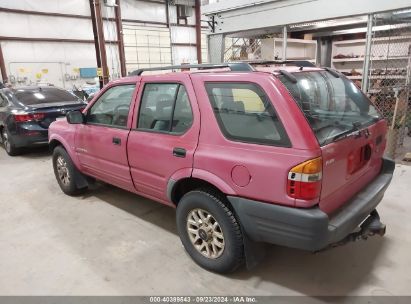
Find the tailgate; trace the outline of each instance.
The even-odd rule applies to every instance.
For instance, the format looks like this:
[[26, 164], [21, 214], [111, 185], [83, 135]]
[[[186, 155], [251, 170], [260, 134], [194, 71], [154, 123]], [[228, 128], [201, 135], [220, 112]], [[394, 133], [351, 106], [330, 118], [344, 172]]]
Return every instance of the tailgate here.
[[385, 136], [386, 132], [386, 125], [385, 121], [382, 120], [368, 127], [352, 133], [340, 140], [321, 147], [323, 159], [323, 171], [322, 188], [320, 200], [320, 208], [325, 212], [329, 214], [336, 210], [374, 179], [378, 174], [381, 168], [382, 160], [386, 142]]
[[[301, 69], [291, 74], [284, 73], [278, 77], [286, 87], [306, 118], [306, 122], [316, 137], [322, 152], [322, 180], [320, 198], [320, 209], [329, 214], [341, 206], [368, 184], [380, 172], [385, 145], [386, 123], [371, 102], [355, 84], [344, 76], [334, 71], [323, 70], [307, 71]], [[301, 127], [305, 127], [302, 122]]]

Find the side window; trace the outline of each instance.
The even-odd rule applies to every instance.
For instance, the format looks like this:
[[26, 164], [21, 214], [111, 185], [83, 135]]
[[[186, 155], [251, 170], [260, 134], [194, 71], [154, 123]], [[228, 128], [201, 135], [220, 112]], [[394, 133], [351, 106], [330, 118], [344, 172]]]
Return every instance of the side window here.
[[135, 87], [134, 83], [133, 85], [121, 85], [113, 87], [107, 90], [93, 105], [89, 111], [87, 117], [87, 123], [94, 124], [100, 124], [109, 126], [120, 127], [126, 127], [128, 118], [129, 110], [130, 105]]
[[193, 116], [189, 99], [185, 87], [179, 84], [161, 83], [151, 83], [145, 85], [141, 102], [137, 129], [143, 130], [151, 130], [155, 131], [179, 134], [183, 133], [190, 128], [193, 120]]
[[180, 85], [178, 93], [176, 100], [175, 105], [173, 116], [173, 122], [171, 132], [174, 133], [183, 133], [190, 128], [193, 121], [193, 116], [191, 107], [187, 92], [184, 86]]
[[249, 83], [209, 82], [205, 86], [218, 123], [225, 137], [232, 140], [260, 144], [264, 144], [289, 147], [290, 142], [280, 121], [270, 101], [262, 89], [255, 84]]

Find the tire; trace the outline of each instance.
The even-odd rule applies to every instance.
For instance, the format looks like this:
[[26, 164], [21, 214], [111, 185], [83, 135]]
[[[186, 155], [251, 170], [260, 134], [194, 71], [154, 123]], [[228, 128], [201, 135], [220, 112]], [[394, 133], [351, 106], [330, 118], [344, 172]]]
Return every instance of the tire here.
[[78, 187], [76, 181], [81, 176], [81, 172], [75, 167], [70, 157], [65, 149], [61, 146], [57, 146], [53, 151], [53, 155], [52, 159], [53, 163], [54, 173], [58, 183], [62, 191], [66, 194], [72, 196], [80, 194], [86, 191], [88, 186], [84, 187]]
[[1, 131], [1, 137], [4, 149], [9, 156], [16, 156], [20, 154], [22, 150], [14, 146], [13, 140], [6, 128], [5, 126]]
[[[219, 273], [229, 273], [234, 271], [244, 264], [244, 250], [243, 239], [240, 226], [232, 211], [228, 208], [228, 204], [224, 196], [214, 191], [205, 189], [206, 190], [196, 190], [189, 192], [182, 197], [177, 207], [177, 226], [180, 238], [185, 249], [194, 261], [202, 267], [208, 270]], [[203, 220], [195, 220], [201, 218], [202, 215]]]

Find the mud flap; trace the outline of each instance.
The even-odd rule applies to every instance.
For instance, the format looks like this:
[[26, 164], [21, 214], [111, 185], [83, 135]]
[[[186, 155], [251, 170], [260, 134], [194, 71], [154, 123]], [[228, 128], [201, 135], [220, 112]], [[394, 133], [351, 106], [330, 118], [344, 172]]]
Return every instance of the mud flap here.
[[82, 189], [88, 187], [89, 184], [85, 176], [76, 169], [78, 168], [75, 168], [76, 173], [75, 171], [74, 178], [75, 182], [78, 189]]

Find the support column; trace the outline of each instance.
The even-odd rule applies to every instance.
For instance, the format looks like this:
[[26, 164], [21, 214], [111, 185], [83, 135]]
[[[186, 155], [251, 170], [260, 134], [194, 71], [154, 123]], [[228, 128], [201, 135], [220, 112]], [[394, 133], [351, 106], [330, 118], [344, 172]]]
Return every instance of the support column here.
[[283, 26], [283, 54], [282, 59], [284, 62], [287, 58], [286, 54], [287, 50], [287, 26], [285, 26], [287, 25]]
[[369, 81], [369, 72], [371, 56], [372, 31], [373, 21], [373, 15], [369, 13], [368, 17], [366, 38], [365, 51], [364, 61], [362, 74], [363, 78], [361, 87], [363, 92], [366, 93], [368, 89]]
[[[107, 84], [109, 80], [108, 71], [107, 59], [105, 42], [103, 26], [103, 20], [102, 20], [100, 0], [90, 0], [91, 16], [94, 17], [93, 28], [93, 32], [95, 27], [95, 41], [96, 49], [97, 63], [98, 67], [102, 69], [102, 75], [103, 75], [100, 79], [100, 88]], [[100, 62], [98, 61], [100, 57]], [[98, 51], [98, 56], [97, 54]]]
[[174, 62], [174, 55], [173, 38], [172, 34], [173, 26], [171, 26], [170, 21], [170, 10], [169, 6], [170, 6], [169, 0], [167, 0], [165, 1], [166, 11], [166, 19], [167, 25], [169, 32], [169, 36], [171, 47], [170, 46], [171, 56], [171, 65], [177, 64], [181, 64], [179, 63]]
[[126, 75], [126, 69], [125, 54], [124, 45], [123, 32], [121, 15], [121, 11], [120, 0], [116, 0], [115, 13], [116, 26], [118, 45], [118, 50], [119, 54], [120, 66], [121, 77], [125, 77]]
[[222, 63], [224, 60], [225, 42], [225, 38], [223, 34], [211, 34], [213, 35], [208, 35], [208, 54], [209, 62], [212, 63]]
[[4, 59], [2, 50], [1, 43], [0, 44], [0, 70], [3, 82], [4, 83], [8, 82], [8, 78], [6, 68]]
[[[91, 15], [92, 24], [94, 40], [96, 56], [96, 59], [97, 67], [101, 67], [101, 62], [100, 49], [98, 39], [97, 28], [95, 11], [94, 2], [94, 0], [89, 0]], [[103, 86], [103, 82], [102, 78], [99, 78], [100, 86], [101, 89]]]
[[166, 17], [166, 19], [167, 27], [170, 28], [170, 23], [169, 8], [169, 0], [165, 0]]
[[201, 39], [201, 1], [199, 0], [195, 0], [195, 16], [196, 20], [195, 24], [196, 34], [196, 42], [197, 58], [198, 64], [201, 64], [202, 62], [202, 58]]

